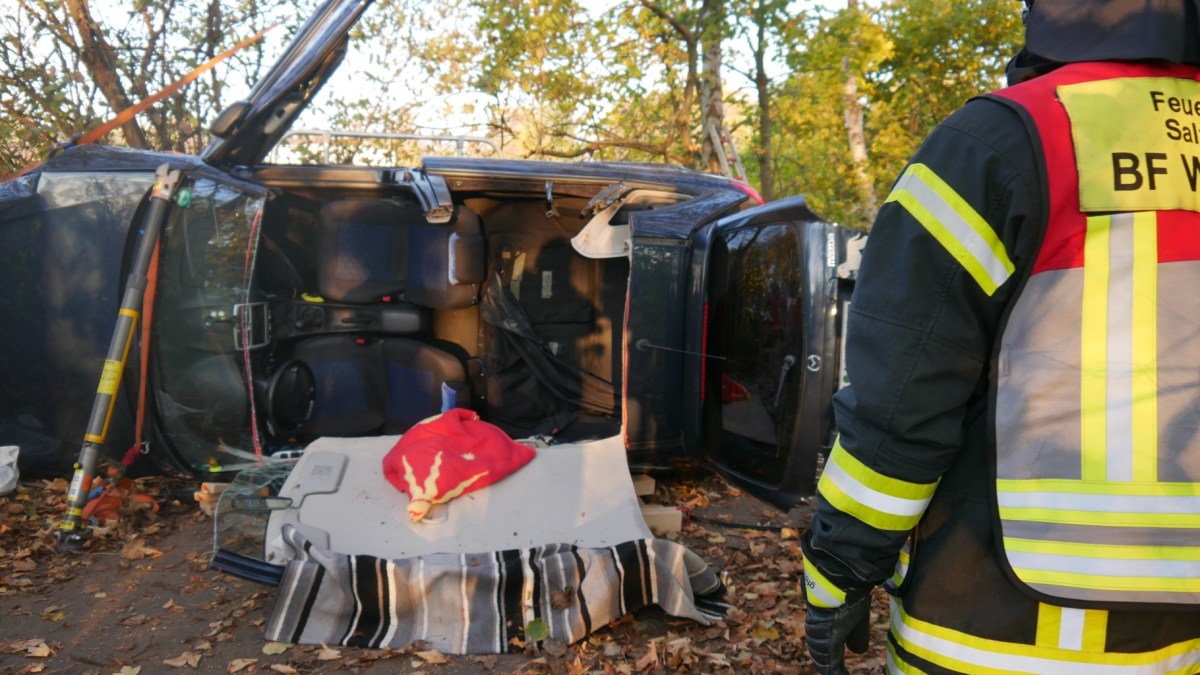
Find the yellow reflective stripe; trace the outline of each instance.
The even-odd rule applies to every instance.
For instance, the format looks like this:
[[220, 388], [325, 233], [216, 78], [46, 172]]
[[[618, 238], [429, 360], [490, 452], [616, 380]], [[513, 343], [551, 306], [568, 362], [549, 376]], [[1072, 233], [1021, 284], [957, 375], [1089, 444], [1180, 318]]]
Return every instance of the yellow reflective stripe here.
[[982, 673], [1055, 673], [1082, 672], [1081, 667], [1090, 666], [1086, 672], [1111, 673], [1191, 673], [1200, 661], [1200, 638], [1177, 643], [1153, 651], [1137, 653], [1082, 651], [1006, 642], [982, 638], [919, 620], [905, 613], [901, 602], [891, 597], [891, 634], [903, 649], [934, 664], [959, 672]]
[[1074, 608], [1066, 608], [1039, 602], [1035, 644], [1039, 647], [1046, 647], [1068, 649], [1079, 651], [1102, 652], [1106, 646], [1107, 610], [1089, 610]]
[[[905, 645], [906, 649], [940, 665], [953, 672], [962, 673], [970, 673], [974, 675], [1030, 675], [1020, 671], [997, 669], [947, 658], [929, 658], [917, 650], [909, 648]], [[903, 660], [901, 656], [895, 652], [893, 644], [889, 640], [888, 644], [887, 665], [889, 675], [928, 675], [926, 671]]]
[[1038, 611], [1035, 644], [1040, 647], [1058, 647], [1062, 618], [1062, 607], [1039, 602]]
[[954, 257], [989, 296], [1012, 275], [1015, 269], [996, 233], [979, 213], [925, 164], [915, 163], [909, 166], [885, 201], [899, 203]]
[[924, 675], [924, 671], [911, 665], [904, 661], [900, 655], [896, 653], [894, 646], [889, 640], [886, 645], [886, 667], [888, 675]]
[[1084, 279], [1081, 330], [1082, 339], [1081, 360], [1081, 423], [1082, 479], [1100, 481], [1106, 479], [1107, 399], [1107, 371], [1109, 256], [1111, 220], [1110, 215], [1088, 217], [1084, 246]]
[[835, 443], [818, 484], [818, 493], [833, 507], [879, 529], [898, 531], [910, 530], [918, 522], [938, 483], [914, 483], [890, 477], [875, 471], [854, 457], [841, 446], [840, 437]]
[[1174, 513], [1138, 513], [1106, 512], [1044, 508], [999, 507], [999, 515], [1005, 520], [1066, 524], [1099, 525], [1121, 527], [1167, 527], [1200, 528], [1200, 514]]
[[1155, 482], [1158, 477], [1158, 424], [1157, 403], [1158, 393], [1157, 370], [1157, 304], [1158, 249], [1157, 234], [1157, 215], [1153, 212], [1140, 212], [1133, 215], [1134, 256], [1132, 286], [1132, 314], [1131, 331], [1133, 364], [1131, 402], [1132, 448], [1132, 481]]
[[1109, 614], [1107, 610], [1097, 609], [1080, 610], [1084, 616], [1081, 650], [1091, 652], [1104, 652], [1107, 642], [1107, 624]]
[[1122, 545], [1068, 542], [1053, 542], [1011, 537], [1004, 537], [1004, 547], [1006, 551], [1040, 553], [1103, 559], [1200, 561], [1200, 547]]
[[820, 607], [831, 608], [839, 607], [845, 604], [845, 592], [838, 587], [820, 572], [816, 565], [811, 564], [807, 558], [802, 554], [804, 569], [804, 585], [805, 599], [807, 604]]
[[893, 586], [898, 587], [902, 584], [907, 574], [910, 562], [910, 538], [905, 544], [899, 553], [898, 560], [891, 579]]
[[997, 490], [1002, 493], [1035, 493], [1039, 492], [1105, 496], [1150, 496], [1173, 497], [1200, 497], [1200, 484], [1179, 482], [1147, 483], [1116, 483], [1105, 481], [1094, 482], [1065, 479], [998, 479], [996, 482]]
[[1119, 576], [1055, 570], [1032, 569], [1013, 565], [1013, 570], [1022, 581], [1029, 585], [1050, 585], [1081, 589], [1092, 589], [1127, 592], [1153, 592], [1191, 594], [1200, 593], [1200, 579], [1175, 577], [1141, 576]]

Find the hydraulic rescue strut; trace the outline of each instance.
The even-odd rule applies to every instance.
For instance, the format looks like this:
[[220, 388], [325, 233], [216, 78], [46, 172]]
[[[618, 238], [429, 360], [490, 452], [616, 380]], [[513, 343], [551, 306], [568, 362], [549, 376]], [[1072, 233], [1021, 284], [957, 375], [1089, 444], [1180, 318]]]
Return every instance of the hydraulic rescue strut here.
[[68, 495], [67, 514], [57, 533], [60, 551], [81, 549], [87, 538], [83, 522], [83, 510], [87, 502], [101, 448], [105, 441], [117, 393], [142, 305], [152, 256], [180, 179], [180, 172], [164, 164], [157, 169], [149, 205], [143, 222], [141, 238], [138, 244], [108, 351], [105, 360], [92, 410]]

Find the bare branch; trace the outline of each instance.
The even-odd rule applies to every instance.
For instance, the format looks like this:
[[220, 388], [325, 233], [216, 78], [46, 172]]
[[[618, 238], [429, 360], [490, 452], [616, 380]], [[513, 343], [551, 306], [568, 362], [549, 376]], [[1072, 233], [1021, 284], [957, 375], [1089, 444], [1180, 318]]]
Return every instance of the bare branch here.
[[647, 0], [640, 0], [641, 5], [665, 21], [690, 44], [696, 42], [696, 38], [692, 30], [677, 18], [669, 13], [660, 4]]

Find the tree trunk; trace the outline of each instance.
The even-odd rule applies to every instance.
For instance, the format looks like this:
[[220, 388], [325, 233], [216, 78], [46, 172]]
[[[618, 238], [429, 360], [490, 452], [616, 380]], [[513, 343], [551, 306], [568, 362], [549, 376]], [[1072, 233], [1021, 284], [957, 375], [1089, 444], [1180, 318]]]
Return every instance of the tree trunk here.
[[724, 170], [719, 155], [725, 151], [715, 137], [725, 134], [723, 103], [723, 89], [721, 75], [725, 13], [724, 0], [704, 0], [701, 15], [701, 42], [703, 46], [702, 74], [700, 84], [702, 144], [700, 154], [700, 166], [709, 173], [719, 174], [734, 168], [730, 165], [737, 158], [727, 156]]
[[670, 14], [662, 6], [651, 0], [640, 0], [641, 5], [668, 23], [677, 34], [684, 40], [687, 56], [687, 74], [680, 106], [675, 115], [676, 141], [688, 156], [695, 156], [696, 148], [692, 136], [692, 106], [694, 102], [699, 79], [698, 74], [699, 48], [696, 34], [677, 17]]
[[774, 197], [774, 186], [773, 123], [769, 82], [765, 66], [766, 36], [766, 19], [760, 19], [757, 26], [758, 30], [757, 42], [754, 48], [755, 64], [755, 83], [758, 105], [759, 147], [756, 150], [759, 164], [760, 194], [764, 201], [772, 201]]
[[[90, 12], [87, 0], [65, 0], [65, 4], [75, 28], [79, 35], [78, 56], [83, 63], [93, 81], [104, 96], [113, 114], [117, 114], [133, 105], [120, 80], [117, 69], [117, 59], [115, 51], [106, 41]], [[120, 127], [128, 145], [134, 148], [148, 148], [148, 143], [144, 133], [134, 118]]]
[[[868, 228], [873, 221], [877, 210], [877, 201], [873, 181], [868, 171], [868, 152], [865, 138], [864, 111], [860, 98], [856, 74], [852, 70], [849, 57], [843, 57], [841, 64], [844, 80], [842, 91], [845, 124], [848, 134], [848, 139], [855, 182], [858, 194], [857, 214]], [[848, 8], [851, 13], [855, 13], [859, 10], [857, 0], [848, 0]], [[851, 37], [850, 52], [854, 52], [857, 46], [857, 38]]]

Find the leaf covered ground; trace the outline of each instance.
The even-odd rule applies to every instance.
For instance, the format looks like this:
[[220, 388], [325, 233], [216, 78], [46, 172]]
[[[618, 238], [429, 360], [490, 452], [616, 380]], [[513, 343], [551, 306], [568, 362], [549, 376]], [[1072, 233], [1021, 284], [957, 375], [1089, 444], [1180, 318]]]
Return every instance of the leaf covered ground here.
[[[814, 673], [804, 647], [804, 606], [800, 591], [802, 564], [797, 539], [803, 508], [789, 517], [712, 478], [662, 483], [651, 500], [685, 509], [684, 531], [667, 535], [690, 547], [723, 575], [732, 609], [725, 622], [709, 627], [671, 617], [654, 607], [637, 610], [571, 646], [547, 642], [514, 647], [519, 653], [490, 656], [446, 655], [417, 644], [401, 651], [267, 643], [262, 633], [275, 589], [207, 569], [212, 545], [212, 522], [189, 497], [197, 486], [167, 478], [143, 478], [133, 489], [154, 499], [124, 502], [115, 519], [95, 528], [84, 552], [60, 553], [54, 534], [64, 514], [67, 486], [64, 480], [23, 480], [18, 491], [0, 500], [0, 673], [80, 673], [135, 675], [181, 672], [266, 674], [271, 673], [532, 673], [577, 674], [692, 673]], [[871, 651], [846, 661], [854, 673], [883, 673], [886, 624], [883, 596], [876, 596]]]

